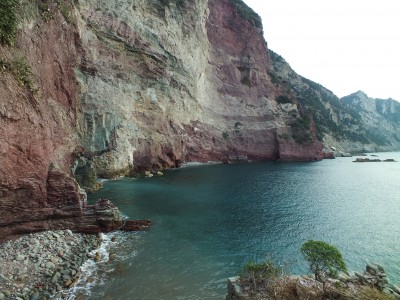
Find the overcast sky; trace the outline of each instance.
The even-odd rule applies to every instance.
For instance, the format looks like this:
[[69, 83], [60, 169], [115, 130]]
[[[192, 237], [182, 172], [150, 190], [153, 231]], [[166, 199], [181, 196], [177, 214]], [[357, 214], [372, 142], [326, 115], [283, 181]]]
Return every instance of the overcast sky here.
[[362, 90], [372, 98], [393, 98], [400, 101], [400, 0], [261, 0], [243, 0], [261, 16], [264, 29], [264, 35], [270, 49], [281, 55], [297, 73], [323, 85], [340, 97]]

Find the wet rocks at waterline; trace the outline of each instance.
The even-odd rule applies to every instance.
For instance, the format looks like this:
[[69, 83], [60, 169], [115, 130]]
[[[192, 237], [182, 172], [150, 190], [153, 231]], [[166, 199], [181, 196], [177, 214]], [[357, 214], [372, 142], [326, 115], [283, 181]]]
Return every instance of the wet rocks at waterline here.
[[92, 251], [100, 246], [101, 242], [100, 238], [95, 235], [81, 234], [73, 233], [69, 230], [58, 230], [56, 231], [49, 231], [27, 235], [13, 241], [9, 241], [0, 245], [0, 299], [48, 299], [64, 289], [72, 287], [79, 278], [81, 272], [80, 268], [83, 263], [94, 255]]

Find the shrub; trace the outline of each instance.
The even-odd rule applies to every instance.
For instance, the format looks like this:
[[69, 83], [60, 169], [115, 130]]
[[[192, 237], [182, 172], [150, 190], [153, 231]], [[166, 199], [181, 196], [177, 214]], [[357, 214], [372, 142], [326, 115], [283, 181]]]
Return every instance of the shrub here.
[[291, 103], [291, 101], [288, 97], [284, 95], [281, 95], [277, 97], [276, 100], [278, 103], [282, 104]]
[[240, 279], [242, 284], [246, 284], [251, 286], [252, 290], [255, 292], [266, 283], [267, 280], [275, 279], [279, 278], [283, 276], [283, 268], [277, 265], [271, 260], [267, 260], [260, 263], [257, 263], [253, 261], [248, 262], [244, 267], [243, 271], [241, 273]]
[[346, 266], [342, 258], [340, 251], [335, 247], [322, 241], [309, 240], [301, 246], [301, 252], [304, 257], [309, 265], [310, 271], [314, 273], [316, 280], [323, 282], [325, 278], [331, 276], [335, 276], [338, 271], [347, 271]]
[[298, 118], [290, 124], [292, 131], [292, 137], [297, 143], [302, 144], [308, 144], [312, 142], [313, 138], [310, 133], [310, 129], [311, 119], [309, 115], [305, 115], [302, 117]]
[[10, 62], [8, 61], [0, 60], [0, 70], [2, 70], [10, 72], [21, 86], [25, 86], [27, 89], [33, 93], [36, 93], [37, 91], [33, 82], [31, 69], [30, 68], [28, 64], [28, 63], [24, 57], [19, 57]]
[[49, 22], [49, 20], [53, 19], [54, 15], [54, 10], [56, 7], [67, 22], [71, 22], [72, 20], [72, 15], [73, 5], [72, 0], [37, 0], [37, 3], [40, 15], [45, 22]]
[[1, 0], [0, 3], [0, 40], [1, 44], [6, 45], [12, 46], [14, 44], [15, 38], [18, 22], [16, 11], [18, 3], [18, 0]]
[[225, 130], [222, 134], [223, 139], [227, 140], [229, 137], [229, 135]]
[[274, 72], [269, 70], [268, 70], [267, 73], [271, 79], [271, 82], [275, 84], [281, 83], [280, 82], [279, 76]]
[[289, 140], [290, 138], [289, 134], [285, 132], [286, 133], [282, 133], [282, 135], [278, 136], [281, 138], [285, 140]]

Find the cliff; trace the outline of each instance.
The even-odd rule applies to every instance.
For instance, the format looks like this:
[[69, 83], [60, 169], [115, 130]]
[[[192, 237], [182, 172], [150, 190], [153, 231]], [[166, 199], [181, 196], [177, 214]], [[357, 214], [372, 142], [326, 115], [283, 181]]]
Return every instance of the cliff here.
[[[322, 143], [316, 139], [321, 125], [314, 121], [315, 115], [306, 107], [296, 91], [274, 74], [286, 69], [277, 67], [262, 34], [261, 19], [240, 0], [137, 0], [109, 1], [87, 0], [65, 1], [21, 0], [15, 10], [19, 21], [13, 46], [3, 40], [0, 49], [0, 240], [8, 235], [36, 230], [63, 228], [69, 227], [77, 231], [95, 231], [104, 229], [101, 216], [93, 217], [95, 207], [89, 207], [79, 186], [88, 189], [96, 188], [95, 177], [112, 177], [176, 167], [191, 161], [284, 160], [318, 160], [324, 157]], [[116, 227], [112, 220], [120, 221], [117, 210], [108, 203], [111, 210], [108, 229]]]
[[355, 114], [359, 124], [357, 131], [364, 135], [366, 139], [357, 142], [356, 147], [372, 148], [370, 150], [396, 150], [400, 149], [400, 103], [392, 99], [375, 99], [368, 97], [363, 91], [359, 91], [348, 96], [341, 98], [341, 101], [345, 107], [347, 109]]
[[[262, 28], [255, 26], [254, 19], [260, 27], [259, 17], [255, 14], [243, 18], [243, 9], [248, 9], [237, 1], [199, 1], [141, 1], [114, 3], [94, 1], [80, 1], [77, 6], [79, 34], [84, 55], [81, 59], [81, 66], [76, 72], [81, 92], [80, 97], [82, 112], [79, 122], [83, 136], [82, 140], [87, 156], [92, 157], [97, 175], [105, 177], [127, 174], [131, 171], [155, 170], [175, 167], [187, 161], [226, 161], [240, 158], [251, 159], [277, 159], [286, 157], [286, 152], [291, 151], [296, 158], [304, 160], [321, 158], [321, 145], [310, 137], [309, 143], [291, 143], [282, 154], [278, 134], [287, 131], [288, 123], [302, 115], [296, 104], [281, 105], [274, 100], [282, 91], [271, 82], [268, 72], [270, 61], [266, 44], [262, 36]], [[305, 149], [297, 156], [297, 148]], [[289, 111], [296, 113], [294, 118]]]
[[360, 91], [340, 99], [329, 90], [317, 83], [298, 75], [280, 55], [270, 51], [272, 66], [270, 70], [270, 75], [277, 84], [283, 85], [292, 92], [305, 111], [311, 112], [316, 125], [318, 137], [324, 144], [327, 150], [332, 148], [337, 149], [337, 155], [341, 152], [353, 153], [398, 150], [400, 149], [400, 103], [392, 99], [374, 99], [370, 98], [364, 93]]

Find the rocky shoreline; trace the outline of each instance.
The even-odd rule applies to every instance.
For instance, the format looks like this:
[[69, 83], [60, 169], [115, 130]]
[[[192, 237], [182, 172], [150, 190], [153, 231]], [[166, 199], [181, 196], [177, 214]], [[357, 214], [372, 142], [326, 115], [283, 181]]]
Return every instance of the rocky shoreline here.
[[26, 235], [12, 241], [8, 241], [0, 245], [0, 300], [7, 299], [29, 300], [52, 299], [62, 297], [60, 292], [64, 289], [73, 287], [78, 280], [81, 274], [81, 266], [88, 259], [92, 259], [96, 260], [96, 255], [92, 251], [98, 248], [101, 244], [101, 240], [98, 235], [74, 233], [70, 230], [55, 230]]
[[328, 278], [323, 282], [317, 281], [313, 276], [305, 275], [285, 275], [279, 278], [273, 278], [265, 279], [257, 290], [249, 286], [247, 281], [239, 276], [229, 278], [227, 282], [227, 291], [226, 300], [272, 299], [293, 300], [305, 300], [336, 299], [340, 300], [357, 299], [365, 300], [382, 299], [400, 300], [400, 286], [389, 283], [386, 272], [381, 264], [367, 264], [364, 273], [354, 272], [352, 276], [347, 273], [340, 272], [336, 278]]

